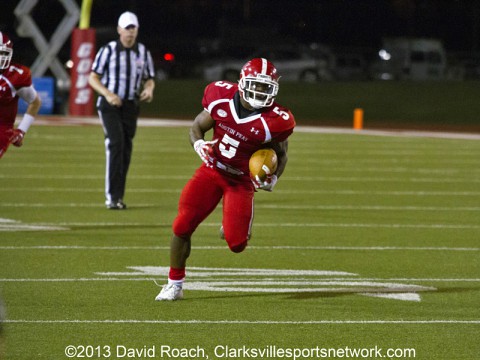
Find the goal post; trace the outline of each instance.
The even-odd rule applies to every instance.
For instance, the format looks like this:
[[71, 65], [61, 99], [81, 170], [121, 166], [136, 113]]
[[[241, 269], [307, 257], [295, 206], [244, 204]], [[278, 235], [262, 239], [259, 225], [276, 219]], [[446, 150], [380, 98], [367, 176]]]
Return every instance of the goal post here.
[[80, 19], [79, 23], [79, 27], [74, 29], [72, 34], [71, 57], [72, 62], [71, 75], [71, 84], [69, 102], [69, 111], [70, 115], [85, 116], [89, 116], [93, 115], [94, 94], [93, 90], [88, 83], [88, 79], [95, 54], [96, 36], [95, 29], [90, 28], [90, 17], [93, 0], [83, 0], [82, 2]]
[[79, 27], [81, 29], [88, 29], [90, 26], [90, 19], [91, 11], [93, 0], [84, 0], [82, 1]]

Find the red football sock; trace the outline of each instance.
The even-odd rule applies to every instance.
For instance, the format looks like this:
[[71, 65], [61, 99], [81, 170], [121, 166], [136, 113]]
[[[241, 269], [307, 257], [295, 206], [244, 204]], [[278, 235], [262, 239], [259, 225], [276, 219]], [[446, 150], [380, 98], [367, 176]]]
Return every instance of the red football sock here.
[[185, 277], [185, 268], [174, 268], [170, 267], [169, 275], [169, 279], [178, 281], [179, 280], [183, 280]]

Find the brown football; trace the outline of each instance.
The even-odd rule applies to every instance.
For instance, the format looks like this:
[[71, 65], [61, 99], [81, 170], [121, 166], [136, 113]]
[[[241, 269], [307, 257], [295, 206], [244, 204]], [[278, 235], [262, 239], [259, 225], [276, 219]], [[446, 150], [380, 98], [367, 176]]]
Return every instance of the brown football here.
[[274, 150], [269, 148], [265, 148], [257, 151], [252, 155], [249, 161], [249, 167], [250, 175], [253, 179], [258, 175], [261, 181], [264, 181], [269, 174], [273, 174], [277, 168], [277, 156]]

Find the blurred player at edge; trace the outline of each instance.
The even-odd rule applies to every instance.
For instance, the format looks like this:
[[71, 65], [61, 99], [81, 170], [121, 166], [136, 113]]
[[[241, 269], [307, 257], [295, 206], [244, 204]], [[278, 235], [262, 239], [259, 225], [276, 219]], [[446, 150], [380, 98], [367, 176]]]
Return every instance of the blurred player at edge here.
[[[186, 261], [190, 253], [192, 234], [203, 220], [212, 212], [223, 197], [223, 215], [221, 231], [221, 237], [225, 239], [231, 251], [238, 253], [245, 249], [250, 238], [253, 215], [254, 192], [258, 189], [272, 191], [278, 179], [284, 171], [287, 161], [288, 137], [292, 134], [295, 124], [294, 117], [288, 109], [275, 102], [279, 87], [277, 70], [272, 63], [263, 58], [255, 58], [246, 63], [241, 70], [238, 84], [225, 81], [219, 81], [209, 84], [205, 89], [202, 103], [204, 110], [197, 115], [190, 130], [190, 141], [203, 162], [185, 186], [180, 196], [177, 216], [173, 223], [173, 234], [170, 246], [170, 268], [168, 282], [154, 300], [177, 300], [183, 298], [183, 284], [185, 276]], [[278, 164], [277, 171], [263, 182], [252, 181], [249, 174], [249, 159], [254, 152], [265, 147], [273, 148], [277, 152]], [[211, 141], [206, 141], [203, 136], [213, 128], [213, 137]]]
[[[11, 63], [13, 52], [13, 43], [5, 33], [0, 32], [0, 159], [4, 154], [11, 143], [17, 147], [22, 146], [24, 136], [33, 122], [41, 106], [41, 101], [37, 93], [32, 84], [31, 72], [29, 68], [23, 65], [15, 63]], [[18, 108], [18, 103], [20, 97], [29, 105], [20, 123], [15, 130], [14, 126]]]

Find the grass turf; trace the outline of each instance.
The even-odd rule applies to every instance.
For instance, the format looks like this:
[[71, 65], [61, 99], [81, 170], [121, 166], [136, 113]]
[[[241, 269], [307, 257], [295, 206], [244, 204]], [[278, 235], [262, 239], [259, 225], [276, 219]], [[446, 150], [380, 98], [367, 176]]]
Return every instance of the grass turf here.
[[[381, 348], [385, 356], [387, 349], [414, 349], [417, 359], [477, 359], [480, 352], [480, 301], [479, 212], [479, 141], [354, 135], [295, 133], [290, 140], [289, 164], [274, 193], [257, 193], [253, 238], [244, 254], [232, 254], [218, 237], [222, 208], [217, 209], [195, 233], [189, 266], [200, 268], [191, 270], [186, 285], [244, 281], [240, 288], [251, 287], [268, 290], [249, 292], [186, 288], [184, 302], [160, 303], [152, 301], [159, 290], [152, 279], [163, 282], [166, 276], [144, 272], [134, 274], [134, 267], [168, 266], [170, 227], [181, 188], [200, 162], [188, 145], [186, 128], [139, 128], [127, 189], [128, 211], [109, 211], [103, 206], [104, 158], [102, 132], [99, 127], [63, 127], [33, 126], [22, 149], [11, 148], [1, 161], [0, 216], [0, 290], [6, 304], [8, 319], [4, 329], [5, 359], [64, 359], [67, 345], [90, 346], [106, 359], [105, 346], [114, 351], [118, 345], [140, 349], [156, 346], [155, 358], [161, 358], [160, 347], [204, 348], [210, 359], [220, 358], [214, 349], [221, 345], [262, 349], [270, 345], [282, 348]], [[364, 296], [402, 293], [402, 286], [419, 290], [420, 302]], [[199, 277], [207, 268], [240, 269], [235, 275], [218, 269], [215, 274]], [[303, 270], [336, 272], [326, 275], [294, 273]], [[250, 272], [254, 269], [276, 269], [264, 276]], [[271, 292], [279, 286], [300, 291]], [[44, 226], [41, 231], [27, 226]]]

